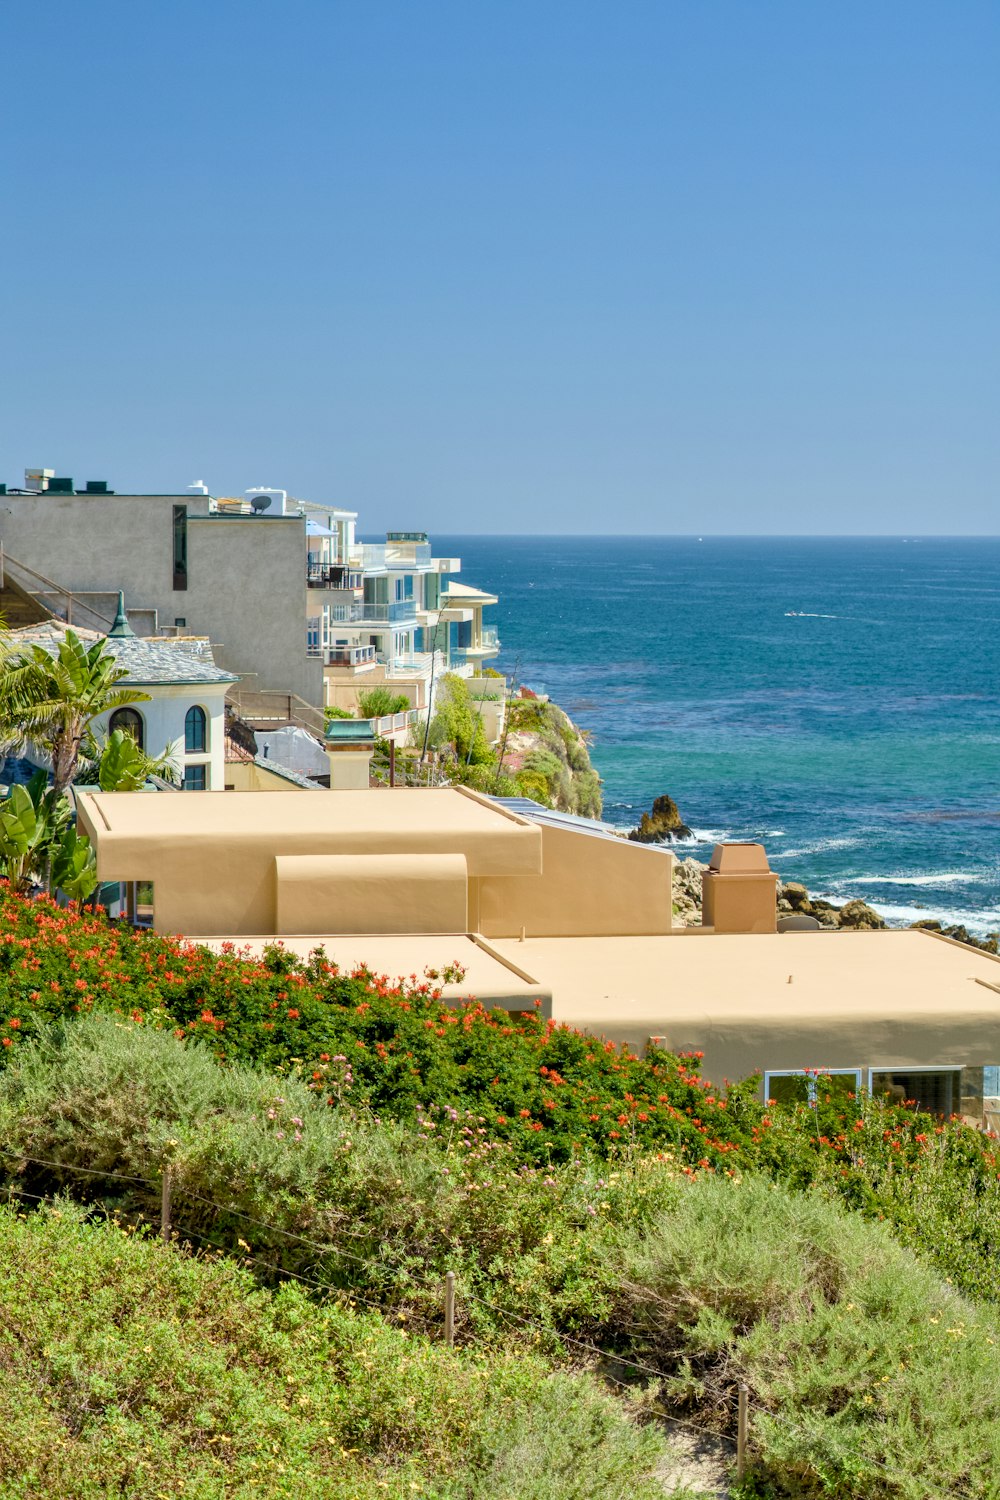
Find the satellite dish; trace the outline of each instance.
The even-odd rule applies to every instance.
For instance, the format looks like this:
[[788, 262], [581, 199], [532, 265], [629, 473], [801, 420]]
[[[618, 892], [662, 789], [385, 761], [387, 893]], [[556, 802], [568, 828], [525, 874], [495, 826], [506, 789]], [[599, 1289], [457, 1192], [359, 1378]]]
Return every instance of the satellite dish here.
[[269, 494], [259, 494], [252, 497], [251, 502], [252, 508], [255, 513], [259, 514], [270, 508], [273, 497]]

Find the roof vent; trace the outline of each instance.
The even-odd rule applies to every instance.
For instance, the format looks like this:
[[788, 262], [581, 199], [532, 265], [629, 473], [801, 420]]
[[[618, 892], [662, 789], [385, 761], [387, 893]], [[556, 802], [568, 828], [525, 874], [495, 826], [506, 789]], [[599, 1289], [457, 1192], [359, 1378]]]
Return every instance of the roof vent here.
[[24, 489], [30, 492], [40, 493], [46, 490], [49, 482], [54, 476], [54, 470], [45, 468], [25, 469], [25, 480]]
[[51, 494], [67, 494], [72, 495], [74, 492], [74, 483], [71, 477], [54, 477], [48, 478], [47, 492]]
[[85, 493], [89, 495], [104, 495], [110, 493], [114, 493], [109, 491], [107, 481], [101, 480], [87, 480], [85, 487]]
[[187, 492], [191, 494], [197, 494], [207, 496], [209, 495], [209, 490], [203, 480], [199, 480], [194, 482], [187, 487]]

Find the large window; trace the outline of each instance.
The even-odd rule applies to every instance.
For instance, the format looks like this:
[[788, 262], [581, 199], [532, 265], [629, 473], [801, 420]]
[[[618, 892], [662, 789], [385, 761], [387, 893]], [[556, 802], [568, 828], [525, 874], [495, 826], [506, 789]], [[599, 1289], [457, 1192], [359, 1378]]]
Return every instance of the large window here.
[[186, 590], [188, 573], [187, 542], [187, 507], [183, 505], [174, 505], [173, 510], [172, 535], [173, 545], [173, 590]]
[[207, 787], [207, 767], [202, 764], [187, 767], [184, 772], [183, 791], [205, 791]]
[[141, 750], [144, 748], [144, 723], [140, 714], [134, 709], [130, 707], [126, 707], [116, 710], [109, 718], [109, 732], [113, 733], [117, 730], [121, 730], [130, 735]]
[[948, 1115], [959, 1110], [961, 1099], [960, 1070], [936, 1068], [928, 1070], [872, 1070], [870, 1088], [873, 1097], [887, 1097], [891, 1103], [913, 1102], [919, 1108], [932, 1113]]
[[833, 1094], [858, 1094], [861, 1089], [861, 1069], [834, 1069], [827, 1071], [820, 1070], [776, 1071], [764, 1073], [764, 1101], [772, 1100], [777, 1104], [798, 1103], [816, 1104], [820, 1091]]
[[207, 746], [207, 719], [204, 709], [199, 706], [192, 706], [187, 712], [185, 719], [185, 753], [205, 753]]

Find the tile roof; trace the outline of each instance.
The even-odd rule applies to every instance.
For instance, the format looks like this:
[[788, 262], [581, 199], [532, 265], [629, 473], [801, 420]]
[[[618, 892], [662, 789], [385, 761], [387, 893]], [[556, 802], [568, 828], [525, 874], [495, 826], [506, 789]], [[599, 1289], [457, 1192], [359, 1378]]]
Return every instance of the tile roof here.
[[[200, 641], [191, 649], [186, 649], [183, 639], [175, 641], [164, 638], [144, 638], [132, 636], [105, 637], [92, 630], [71, 627], [85, 645], [102, 640], [106, 650], [128, 674], [122, 682], [138, 686], [155, 685], [229, 683], [238, 680], [237, 676], [216, 666], [205, 643]], [[11, 644], [38, 645], [55, 656], [70, 627], [56, 619], [10, 631]]]

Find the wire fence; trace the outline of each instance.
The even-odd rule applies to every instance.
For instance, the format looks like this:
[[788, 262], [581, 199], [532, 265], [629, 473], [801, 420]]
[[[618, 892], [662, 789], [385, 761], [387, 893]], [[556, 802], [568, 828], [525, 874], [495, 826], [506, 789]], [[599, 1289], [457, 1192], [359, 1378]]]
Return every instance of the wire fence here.
[[[355, 1288], [342, 1286], [262, 1257], [241, 1241], [236, 1248], [188, 1225], [178, 1229], [172, 1213], [179, 1197], [193, 1200], [215, 1211], [312, 1249], [324, 1256], [336, 1256], [379, 1276], [405, 1268], [360, 1256], [330, 1241], [321, 1241], [259, 1218], [174, 1182], [168, 1166], [157, 1179], [32, 1156], [0, 1146], [0, 1157], [19, 1163], [147, 1187], [162, 1194], [162, 1228], [169, 1247], [175, 1249], [192, 1242], [205, 1251], [224, 1255], [352, 1305], [360, 1304], [385, 1317], [391, 1308]], [[435, 1283], [424, 1283], [422, 1291], [440, 1290], [442, 1316], [448, 1345], [453, 1342], [455, 1298], [460, 1305], [482, 1307], [500, 1322], [532, 1331], [536, 1342], [546, 1340], [558, 1348], [571, 1348], [613, 1367], [667, 1383], [675, 1377], [670, 1371], [551, 1327], [537, 1319], [516, 1312], [461, 1287], [452, 1271]], [[677, 1416], [655, 1403], [656, 1418], [701, 1440], [722, 1444], [734, 1453], [738, 1478], [744, 1475], [751, 1428], [747, 1386], [737, 1384], [736, 1437], [688, 1418]], [[756, 1414], [791, 1436], [812, 1444], [818, 1435], [782, 1411], [760, 1406]], [[900, 1495], [914, 1493], [902, 1487], [910, 1477], [868, 1453], [859, 1461], [898, 1484]], [[39, 1205], [56, 1201], [53, 1194], [34, 1193], [10, 1181], [7, 1185], [8, 1201], [29, 1201]], [[949, 1491], [925, 1489], [921, 1500], [948, 1500]], [[604, 1367], [601, 1376], [624, 1391], [631, 1387]], [[143, 1217], [154, 1228], [156, 1221]]]

